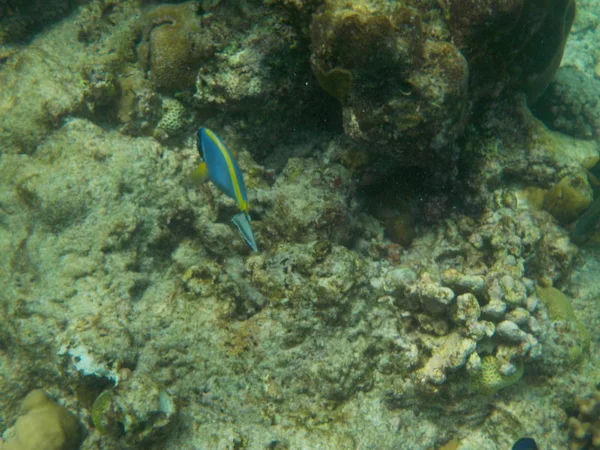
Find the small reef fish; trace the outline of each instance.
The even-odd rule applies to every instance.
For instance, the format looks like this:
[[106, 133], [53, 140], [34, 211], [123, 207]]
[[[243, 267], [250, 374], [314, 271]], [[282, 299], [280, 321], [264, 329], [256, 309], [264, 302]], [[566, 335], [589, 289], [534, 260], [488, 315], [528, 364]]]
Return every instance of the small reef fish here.
[[513, 444], [512, 450], [538, 450], [537, 444], [536, 443], [534, 439], [527, 437], [519, 439], [514, 445]]
[[242, 173], [235, 159], [230, 151], [220, 138], [209, 129], [201, 127], [198, 132], [197, 145], [202, 161], [192, 174], [191, 178], [196, 181], [204, 181], [208, 179], [222, 192], [236, 201], [241, 212], [232, 217], [232, 221], [246, 242], [254, 252], [258, 251], [257, 244], [250, 223], [251, 219], [249, 212], [246, 190]]

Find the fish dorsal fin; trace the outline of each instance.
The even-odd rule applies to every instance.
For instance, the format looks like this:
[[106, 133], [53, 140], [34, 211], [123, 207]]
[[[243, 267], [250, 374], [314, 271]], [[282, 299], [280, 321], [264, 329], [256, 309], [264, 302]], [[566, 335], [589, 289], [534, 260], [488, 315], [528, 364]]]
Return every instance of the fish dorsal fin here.
[[232, 217], [232, 221], [246, 242], [252, 249], [256, 253], [258, 250], [256, 243], [255, 237], [250, 224], [250, 216], [244, 212], [240, 212]]

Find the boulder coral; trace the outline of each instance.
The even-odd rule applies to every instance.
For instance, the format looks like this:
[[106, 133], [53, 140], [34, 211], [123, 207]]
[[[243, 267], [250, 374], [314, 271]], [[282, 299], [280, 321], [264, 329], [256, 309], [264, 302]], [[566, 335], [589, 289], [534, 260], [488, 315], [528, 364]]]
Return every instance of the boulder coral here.
[[203, 58], [211, 55], [214, 49], [210, 35], [203, 28], [201, 19], [199, 2], [187, 2], [182, 4], [172, 5], [161, 5], [147, 12], [142, 19], [143, 30], [140, 43], [137, 48], [138, 60], [143, 70], [147, 72], [148, 79], [156, 90], [166, 93], [193, 88], [198, 68]]
[[82, 442], [82, 434], [80, 425], [76, 417], [64, 407], [58, 404], [48, 397], [43, 390], [34, 390], [28, 394], [24, 400], [21, 408], [23, 415], [17, 420], [12, 433], [3, 444], [0, 440], [0, 450], [76, 450]]

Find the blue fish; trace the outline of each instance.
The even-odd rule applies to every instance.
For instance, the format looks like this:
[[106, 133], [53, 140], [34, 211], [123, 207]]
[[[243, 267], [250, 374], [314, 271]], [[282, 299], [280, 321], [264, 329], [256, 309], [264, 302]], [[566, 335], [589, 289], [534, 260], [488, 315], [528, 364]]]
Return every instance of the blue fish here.
[[535, 440], [529, 437], [525, 437], [520, 439], [513, 445], [512, 450], [538, 450], [537, 444], [536, 444]]
[[201, 127], [198, 132], [197, 145], [202, 161], [192, 174], [192, 178], [196, 180], [204, 180], [208, 179], [223, 193], [236, 201], [241, 212], [235, 215], [232, 220], [247, 243], [254, 251], [258, 251], [255, 238], [250, 225], [250, 217], [246, 189], [242, 173], [235, 159], [230, 151], [220, 138], [211, 130]]

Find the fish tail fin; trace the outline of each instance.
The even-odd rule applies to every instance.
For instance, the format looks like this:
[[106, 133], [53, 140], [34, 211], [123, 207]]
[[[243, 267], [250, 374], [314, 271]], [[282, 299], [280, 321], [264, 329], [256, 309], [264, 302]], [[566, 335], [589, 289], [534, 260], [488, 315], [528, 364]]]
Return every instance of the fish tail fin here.
[[249, 214], [243, 211], [236, 214], [232, 217], [232, 221], [246, 242], [252, 249], [256, 253], [258, 250], [255, 237], [250, 224], [251, 219]]

